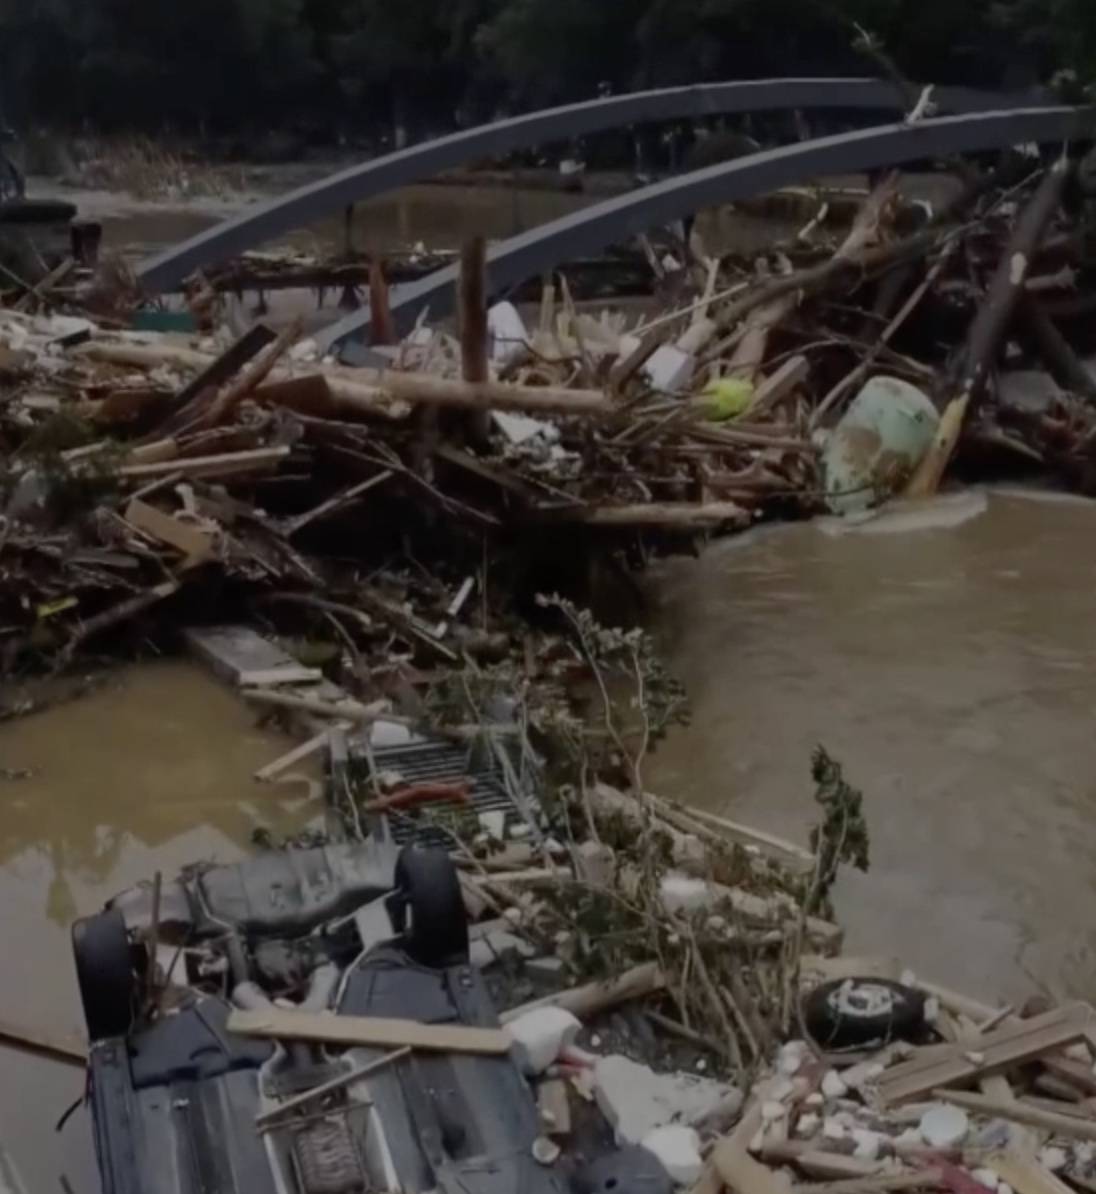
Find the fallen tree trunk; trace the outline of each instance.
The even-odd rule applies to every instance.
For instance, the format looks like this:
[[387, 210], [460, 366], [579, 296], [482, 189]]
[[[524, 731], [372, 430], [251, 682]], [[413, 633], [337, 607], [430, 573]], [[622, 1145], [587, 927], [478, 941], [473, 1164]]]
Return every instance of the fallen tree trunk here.
[[743, 526], [750, 522], [750, 514], [744, 507], [732, 502], [713, 502], [702, 504], [674, 503], [656, 503], [580, 508], [549, 512], [547, 520], [571, 521], [591, 526], [612, 527], [640, 527], [659, 529], [706, 530], [730, 525]]
[[[615, 414], [615, 404], [601, 391], [513, 385], [494, 381], [472, 383], [425, 374], [312, 365], [307, 372], [323, 377], [338, 406], [368, 414], [392, 417], [392, 398], [414, 403], [473, 410], [486, 408], [544, 414], [554, 413], [605, 419]], [[137, 345], [95, 340], [75, 351], [90, 359], [148, 369], [163, 365], [197, 369], [208, 368], [214, 358], [207, 354], [173, 345]], [[274, 369], [269, 376], [276, 381], [290, 381], [296, 375], [286, 368]]]
[[960, 437], [970, 410], [980, 402], [1003, 337], [1023, 296], [1031, 262], [1049, 222], [1059, 205], [1071, 167], [1069, 160], [1063, 155], [1051, 168], [1016, 223], [988, 293], [972, 324], [964, 347], [953, 371], [952, 398], [944, 412], [933, 444], [907, 486], [906, 497], [921, 498], [935, 494]]

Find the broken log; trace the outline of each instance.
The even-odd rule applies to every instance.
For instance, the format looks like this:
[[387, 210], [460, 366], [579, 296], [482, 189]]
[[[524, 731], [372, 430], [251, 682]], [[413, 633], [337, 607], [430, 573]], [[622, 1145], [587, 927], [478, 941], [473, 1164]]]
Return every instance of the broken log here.
[[1031, 262], [1050, 220], [1059, 206], [1071, 166], [1064, 154], [1051, 168], [1015, 225], [986, 298], [980, 305], [961, 354], [957, 357], [950, 389], [954, 394], [944, 412], [934, 443], [909, 482], [904, 494], [911, 498], [924, 498], [935, 494], [957, 445], [965, 422], [972, 407], [978, 408], [1003, 337], [1022, 298]]
[[665, 976], [656, 962], [648, 962], [632, 968], [613, 980], [589, 983], [583, 986], [551, 994], [502, 1013], [500, 1020], [504, 1025], [533, 1010], [545, 1007], [554, 1007], [566, 1009], [580, 1019], [588, 1018], [617, 1005], [652, 994], [665, 986]]

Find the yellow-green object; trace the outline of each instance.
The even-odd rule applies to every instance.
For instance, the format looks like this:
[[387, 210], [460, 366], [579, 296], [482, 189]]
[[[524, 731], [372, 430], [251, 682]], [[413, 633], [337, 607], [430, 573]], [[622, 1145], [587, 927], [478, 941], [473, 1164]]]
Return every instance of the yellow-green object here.
[[721, 378], [710, 382], [705, 388], [701, 396], [709, 419], [713, 421], [723, 421], [737, 417], [747, 410], [754, 398], [754, 384], [749, 380], [737, 378]]
[[52, 602], [41, 604], [37, 607], [36, 613], [39, 620], [45, 620], [78, 605], [78, 598], [74, 596], [68, 596]]

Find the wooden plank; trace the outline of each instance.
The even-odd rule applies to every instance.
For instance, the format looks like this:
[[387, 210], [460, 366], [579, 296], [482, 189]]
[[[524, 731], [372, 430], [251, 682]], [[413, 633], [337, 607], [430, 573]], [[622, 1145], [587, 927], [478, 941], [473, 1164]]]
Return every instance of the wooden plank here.
[[213, 552], [213, 535], [185, 522], [137, 498], [133, 498], [126, 509], [125, 520], [132, 526], [155, 539], [179, 551], [184, 557], [182, 568], [192, 567], [209, 559]]
[[249, 626], [230, 624], [214, 626], [188, 628], [183, 635], [190, 649], [220, 677], [237, 686], [289, 683], [317, 683], [323, 680], [322, 672], [305, 666], [278, 645], [263, 637]]
[[716, 1145], [711, 1155], [711, 1163], [718, 1177], [737, 1194], [790, 1194], [791, 1184], [788, 1178], [754, 1159], [748, 1152], [749, 1144], [763, 1125], [762, 1102], [759, 1098], [746, 1112], [733, 1132]]
[[992, 1117], [1007, 1119], [1017, 1123], [1046, 1130], [1057, 1135], [1066, 1135], [1080, 1140], [1096, 1141], [1096, 1119], [1086, 1119], [1079, 1116], [1048, 1111], [1016, 1100], [999, 1099], [982, 1094], [944, 1089], [934, 1091], [936, 1097], [969, 1111]]
[[812, 1183], [793, 1187], [793, 1194], [826, 1194], [886, 1194], [890, 1191], [944, 1187], [943, 1172], [937, 1168], [926, 1168], [906, 1173], [885, 1173], [862, 1178]]
[[990, 1154], [984, 1165], [991, 1169], [1018, 1194], [1072, 1194], [1071, 1187], [1053, 1174], [1032, 1157], [1010, 1152]]
[[480, 1028], [458, 1025], [438, 1025], [409, 1020], [364, 1016], [339, 1016], [328, 1013], [311, 1013], [278, 1009], [264, 1009], [249, 1011], [234, 1010], [228, 1019], [227, 1030], [240, 1035], [291, 1040], [301, 1040], [332, 1044], [407, 1047], [428, 1051], [504, 1055], [510, 1051], [511, 1039], [502, 1029]]
[[206, 367], [178, 392], [163, 404], [163, 421], [184, 409], [192, 401], [208, 390], [215, 390], [224, 384], [264, 348], [276, 339], [276, 334], [264, 324], [258, 323], [253, 326], [218, 357], [209, 362]]
[[946, 1054], [938, 1050], [925, 1051], [929, 1056], [916, 1056], [883, 1076], [878, 1087], [879, 1100], [886, 1105], [922, 1096], [935, 1089], [974, 1081], [983, 1075], [1001, 1071], [1085, 1038], [1093, 1023], [1094, 1013], [1090, 1004], [1076, 1003], [1028, 1020], [1006, 1025], [978, 1039], [977, 1053], [972, 1053], [969, 1045], [950, 1046]]
[[157, 477], [177, 470], [191, 477], [197, 476], [207, 478], [222, 476], [228, 477], [269, 468], [288, 457], [291, 451], [289, 446], [280, 446], [180, 459], [157, 463], [122, 466], [118, 471], [118, 475], [127, 479]]
[[[254, 773], [254, 778], [261, 782], [270, 782], [289, 768], [323, 749], [329, 741], [330, 727], [325, 729], [307, 741], [299, 745]], [[352, 728], [352, 723], [348, 721], [335, 722], [333, 728], [345, 731]]]
[[572, 1129], [572, 1117], [567, 1083], [560, 1079], [551, 1079], [541, 1083], [537, 1092], [538, 1109], [544, 1134], [555, 1138], [570, 1136]]
[[582, 1019], [627, 1001], [652, 994], [665, 986], [665, 976], [657, 962], [649, 962], [630, 969], [614, 980], [595, 982], [549, 995], [503, 1013], [500, 1018], [503, 1023], [508, 1023], [529, 1011], [544, 1007], [560, 1007], [572, 1012], [577, 1018]]

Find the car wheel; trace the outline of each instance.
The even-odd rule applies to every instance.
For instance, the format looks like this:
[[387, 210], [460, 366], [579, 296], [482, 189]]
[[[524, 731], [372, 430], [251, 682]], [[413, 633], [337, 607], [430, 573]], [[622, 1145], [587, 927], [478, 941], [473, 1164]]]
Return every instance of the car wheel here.
[[72, 943], [79, 988], [90, 1041], [125, 1035], [132, 1025], [135, 988], [135, 980], [130, 944], [123, 916], [119, 910], [112, 910], [75, 922], [72, 929]]
[[805, 1027], [818, 1044], [828, 1048], [843, 1048], [917, 1035], [924, 1027], [925, 996], [920, 992], [895, 981], [873, 978], [852, 978], [825, 983], [814, 989], [803, 1001]]
[[438, 967], [469, 959], [469, 940], [467, 918], [457, 871], [447, 851], [442, 848], [411, 845], [402, 850], [395, 868], [397, 893], [405, 911], [410, 913], [410, 924], [406, 933], [410, 951], [417, 961], [427, 966]]

